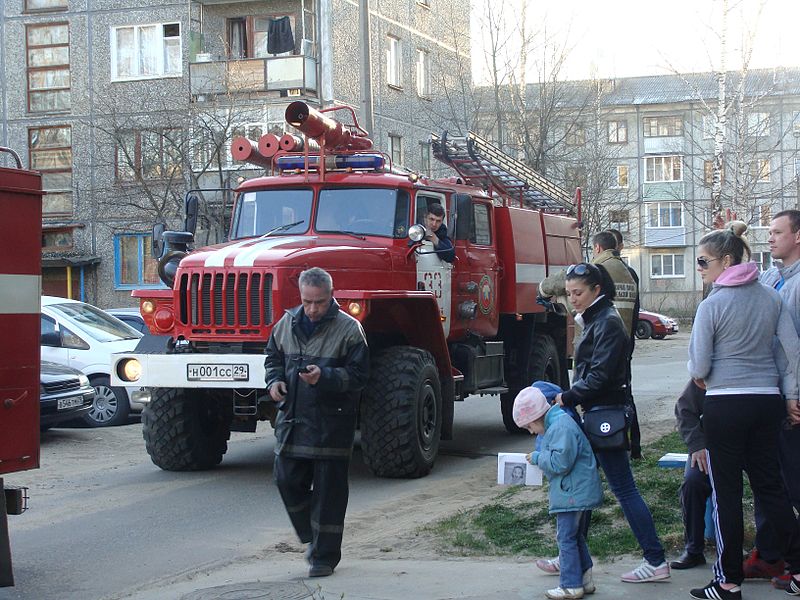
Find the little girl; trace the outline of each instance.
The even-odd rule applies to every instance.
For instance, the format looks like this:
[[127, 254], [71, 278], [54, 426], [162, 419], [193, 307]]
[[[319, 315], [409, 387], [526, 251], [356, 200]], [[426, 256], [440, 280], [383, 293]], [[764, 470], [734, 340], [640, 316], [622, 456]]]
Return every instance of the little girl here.
[[560, 574], [560, 586], [546, 591], [546, 597], [552, 599], [579, 599], [595, 591], [590, 570], [593, 565], [585, 539], [581, 532], [580, 523], [584, 512], [602, 505], [603, 494], [595, 458], [589, 442], [576, 422], [558, 405], [550, 406], [540, 390], [533, 387], [527, 387], [520, 391], [515, 400], [512, 415], [517, 425], [535, 435], [542, 436], [541, 448], [528, 455], [528, 462], [538, 466], [550, 481], [549, 492], [550, 514], [555, 513], [557, 520], [557, 541], [559, 548]]

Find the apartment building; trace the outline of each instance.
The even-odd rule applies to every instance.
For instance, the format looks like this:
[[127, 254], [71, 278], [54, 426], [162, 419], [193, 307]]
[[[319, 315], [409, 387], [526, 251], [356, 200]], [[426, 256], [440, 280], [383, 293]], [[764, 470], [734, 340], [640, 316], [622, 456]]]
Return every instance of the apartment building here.
[[438, 82], [459, 71], [456, 65], [469, 64], [468, 42], [469, 36], [469, 12], [455, 10], [455, 0], [397, 0], [386, 2], [343, 0], [273, 0], [248, 2], [221, 0], [4, 0], [0, 13], [0, 144], [19, 151], [27, 167], [42, 171], [45, 191], [42, 240], [44, 293], [83, 299], [103, 307], [131, 304], [131, 289], [161, 286], [150, 250], [152, 225], [158, 221], [179, 229], [185, 194], [201, 187], [200, 243], [222, 240], [237, 182], [263, 172], [251, 165], [235, 164], [230, 158], [230, 141], [235, 134], [257, 139], [262, 133], [286, 131], [283, 115], [288, 102], [300, 99], [319, 107], [340, 104], [352, 107], [378, 147], [389, 154], [395, 166], [431, 173], [430, 133], [463, 125], [463, 116], [451, 113]]

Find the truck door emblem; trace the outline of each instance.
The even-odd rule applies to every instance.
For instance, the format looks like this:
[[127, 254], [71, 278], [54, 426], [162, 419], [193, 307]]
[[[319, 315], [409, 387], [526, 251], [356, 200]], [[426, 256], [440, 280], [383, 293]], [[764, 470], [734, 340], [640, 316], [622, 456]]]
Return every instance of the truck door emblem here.
[[483, 314], [489, 314], [493, 308], [494, 302], [494, 292], [491, 279], [488, 275], [483, 275], [479, 284], [479, 308]]

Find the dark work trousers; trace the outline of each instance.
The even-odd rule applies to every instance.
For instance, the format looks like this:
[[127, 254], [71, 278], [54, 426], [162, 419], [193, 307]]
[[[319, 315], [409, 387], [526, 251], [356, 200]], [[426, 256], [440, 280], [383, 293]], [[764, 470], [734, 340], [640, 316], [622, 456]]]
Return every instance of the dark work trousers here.
[[[787, 429], [782, 427], [778, 440], [779, 448], [779, 457], [783, 481], [787, 495], [794, 509], [800, 513], [800, 426]], [[776, 535], [774, 528], [767, 520], [763, 512], [758, 496], [754, 494], [756, 531], [756, 547], [761, 558], [768, 561], [775, 561], [781, 558], [779, 540]]]
[[703, 554], [705, 543], [704, 535], [705, 527], [705, 514], [707, 500], [712, 492], [711, 482], [707, 474], [702, 472], [697, 466], [691, 466], [691, 454], [687, 459], [683, 482], [680, 488], [680, 499], [682, 510], [685, 538], [685, 549], [689, 554], [696, 555]]
[[349, 496], [348, 477], [349, 460], [335, 460], [296, 458], [276, 455], [274, 469], [275, 480], [290, 519], [301, 542], [311, 544], [310, 562], [314, 565], [327, 565], [334, 568], [340, 563], [344, 521]]
[[785, 405], [780, 395], [706, 395], [704, 402], [703, 426], [706, 439], [715, 510], [714, 515], [718, 557], [713, 569], [715, 580], [739, 585], [743, 580], [742, 554], [743, 550], [742, 471], [747, 473], [754, 495], [758, 496], [766, 519], [772, 523], [784, 558], [789, 563], [791, 572], [800, 572], [800, 532], [781, 480], [778, 456], [778, 437], [785, 414]]

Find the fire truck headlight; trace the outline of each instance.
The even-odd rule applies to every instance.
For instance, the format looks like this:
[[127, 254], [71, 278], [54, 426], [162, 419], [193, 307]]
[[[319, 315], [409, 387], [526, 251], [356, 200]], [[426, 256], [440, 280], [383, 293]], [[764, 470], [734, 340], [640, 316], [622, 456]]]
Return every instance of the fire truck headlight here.
[[349, 303], [347, 308], [350, 315], [354, 317], [358, 317], [363, 311], [362, 305], [358, 302], [353, 301]]
[[141, 304], [140, 309], [142, 313], [149, 314], [153, 313], [156, 307], [156, 303], [151, 300], [144, 300]]
[[425, 227], [419, 224], [415, 224], [409, 228], [408, 236], [411, 241], [415, 242], [419, 242], [424, 238], [425, 234]]
[[117, 366], [117, 374], [123, 381], [134, 382], [140, 379], [142, 370], [140, 362], [136, 359], [127, 359], [120, 361]]

